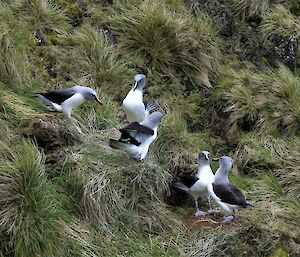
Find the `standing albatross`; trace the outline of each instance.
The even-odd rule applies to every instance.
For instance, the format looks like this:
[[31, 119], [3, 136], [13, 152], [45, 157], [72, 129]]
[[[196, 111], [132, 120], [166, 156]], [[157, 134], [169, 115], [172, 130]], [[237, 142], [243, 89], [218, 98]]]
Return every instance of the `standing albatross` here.
[[121, 136], [119, 140], [110, 139], [109, 144], [112, 148], [123, 150], [130, 154], [134, 158], [139, 160], [143, 160], [146, 156], [148, 152], [150, 144], [156, 139], [157, 135], [157, 130], [159, 122], [161, 121], [163, 117], [162, 113], [157, 111], [150, 114], [144, 121], [140, 123], [136, 122], [133, 122], [124, 127], [118, 130], [121, 132]]
[[151, 103], [149, 103], [143, 100], [143, 88], [145, 87], [146, 81], [146, 76], [142, 74], [137, 74], [134, 78], [134, 83], [131, 89], [123, 101], [122, 106], [123, 109], [129, 122], [141, 122], [148, 117], [149, 114], [151, 110], [155, 109], [155, 104]]
[[225, 216], [224, 222], [229, 222], [234, 220], [235, 216], [235, 209], [242, 208], [248, 208], [253, 206], [247, 202], [244, 195], [238, 188], [233, 185], [229, 183], [228, 176], [229, 172], [231, 169], [233, 164], [233, 160], [227, 156], [222, 156], [219, 161], [219, 167], [215, 175], [214, 181], [209, 187], [209, 192], [211, 196], [224, 211], [228, 213], [232, 213], [231, 215]]
[[207, 186], [212, 183], [214, 179], [214, 175], [210, 166], [210, 154], [206, 151], [202, 151], [198, 156], [198, 171], [196, 175], [183, 175], [179, 178], [181, 178], [181, 182], [176, 182], [172, 184], [172, 187], [182, 190], [190, 194], [193, 198], [195, 202], [196, 210], [195, 216], [199, 217], [200, 216], [205, 216], [205, 212], [199, 210], [198, 205], [198, 199], [201, 198], [209, 201], [209, 205], [210, 211], [212, 211], [210, 199]]
[[102, 104], [100, 100], [98, 99], [97, 94], [92, 88], [81, 86], [73, 86], [73, 87], [65, 89], [48, 92], [42, 93], [37, 93], [39, 100], [45, 105], [52, 110], [64, 113], [74, 124], [77, 131], [81, 133], [79, 126], [78, 128], [75, 124], [76, 120], [70, 116], [73, 108], [80, 105], [87, 100], [95, 100], [99, 103]]

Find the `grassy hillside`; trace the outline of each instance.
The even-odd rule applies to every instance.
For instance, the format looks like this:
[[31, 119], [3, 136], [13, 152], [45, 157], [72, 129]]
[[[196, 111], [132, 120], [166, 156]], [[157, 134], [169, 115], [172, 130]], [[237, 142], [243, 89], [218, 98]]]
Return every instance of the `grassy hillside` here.
[[[114, 0], [5, 0], [0, 3], [0, 256], [32, 257], [121, 256], [299, 256], [300, 252], [300, 57], [300, 1], [196, 0], [191, 1], [171, 0]], [[195, 172], [197, 153], [208, 149], [213, 157], [228, 155], [234, 157], [234, 168], [230, 180], [241, 189], [256, 208], [238, 212], [236, 221], [230, 224], [222, 224], [222, 214], [213, 214], [202, 219], [194, 217], [193, 202], [186, 197], [180, 197], [170, 189], [170, 184], [179, 174]], [[144, 73], [148, 78], [144, 96], [150, 101], [154, 101], [165, 115], [158, 132], [158, 137], [144, 161], [139, 162], [129, 158], [127, 154], [109, 147], [107, 139], [119, 137], [118, 128], [126, 124], [120, 105], [137, 73]], [[35, 96], [36, 92], [71, 86], [79, 84], [95, 88], [104, 104], [102, 106], [89, 102], [74, 110], [74, 117], [80, 121], [84, 134], [80, 136], [60, 113], [48, 112]], [[212, 163], [214, 172], [219, 164]]]

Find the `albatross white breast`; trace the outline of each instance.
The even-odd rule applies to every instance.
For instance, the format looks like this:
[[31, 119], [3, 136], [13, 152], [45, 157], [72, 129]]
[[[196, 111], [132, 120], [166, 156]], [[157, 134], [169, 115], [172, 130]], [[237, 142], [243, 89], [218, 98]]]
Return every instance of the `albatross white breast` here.
[[155, 109], [155, 105], [151, 103], [149, 103], [143, 100], [143, 90], [145, 86], [146, 82], [146, 76], [142, 74], [137, 74], [134, 78], [134, 84], [124, 100], [123, 99], [122, 107], [126, 115], [128, 121], [131, 122], [141, 122], [147, 118], [151, 110]]

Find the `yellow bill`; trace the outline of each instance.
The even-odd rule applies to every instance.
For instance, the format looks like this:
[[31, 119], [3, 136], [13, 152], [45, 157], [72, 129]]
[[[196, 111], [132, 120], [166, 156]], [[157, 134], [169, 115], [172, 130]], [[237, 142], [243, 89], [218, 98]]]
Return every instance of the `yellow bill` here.
[[96, 95], [96, 99], [95, 99], [101, 106], [103, 104]]

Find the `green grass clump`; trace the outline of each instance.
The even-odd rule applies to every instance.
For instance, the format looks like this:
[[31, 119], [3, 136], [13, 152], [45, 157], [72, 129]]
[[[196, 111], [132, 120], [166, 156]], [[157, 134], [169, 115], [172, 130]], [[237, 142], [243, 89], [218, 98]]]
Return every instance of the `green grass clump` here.
[[23, 80], [26, 75], [25, 72], [25, 68], [26, 56], [24, 44], [26, 41], [26, 31], [24, 27], [18, 22], [14, 16], [12, 11], [9, 6], [3, 3], [0, 3], [0, 67], [0, 81], [12, 84], [19, 83]]
[[218, 71], [218, 66], [222, 57], [220, 49], [219, 39], [211, 21], [208, 17], [202, 16], [196, 18], [184, 11], [180, 13], [180, 16], [175, 13], [170, 11], [164, 4], [159, 4], [150, 1], [139, 7], [132, 7], [122, 12], [116, 14], [111, 18], [112, 30], [116, 34], [120, 51], [128, 54], [138, 61], [142, 69], [148, 72], [169, 78], [176, 81], [184, 81], [184, 78], [190, 80], [195, 86], [204, 81], [204, 78], [210, 77]]
[[159, 128], [158, 135], [158, 139], [156, 143], [155, 141], [154, 148], [157, 156], [160, 163], [168, 168], [171, 172], [179, 171], [182, 169], [190, 169], [190, 165], [197, 163], [197, 154], [201, 151], [205, 150], [209, 150], [209, 143], [206, 139], [208, 136], [204, 133], [190, 133], [187, 127], [187, 123], [179, 111], [174, 110], [174, 111], [167, 114]]
[[62, 209], [60, 196], [57, 193], [54, 185], [49, 182], [45, 173], [44, 161], [44, 157], [33, 144], [21, 139], [20, 143], [8, 144], [1, 142], [0, 177], [1, 191], [0, 202], [1, 216], [0, 229], [4, 234], [8, 236], [7, 247], [13, 251], [15, 256], [60, 256], [63, 239], [61, 235], [62, 228], [60, 221], [66, 218], [66, 214]]
[[223, 0], [233, 11], [235, 14], [243, 20], [246, 20], [253, 17], [262, 16], [267, 13], [269, 9], [271, 4], [271, 0]]
[[300, 107], [299, 103], [300, 97], [300, 93], [299, 77], [286, 67], [281, 65], [276, 69], [265, 72], [258, 72], [249, 68], [239, 70], [238, 73], [236, 69], [228, 68], [225, 72], [225, 76], [219, 80], [217, 88], [212, 97], [213, 101], [219, 101], [217, 104], [229, 117], [228, 121], [230, 130], [226, 132], [229, 135], [234, 135], [235, 140], [242, 133], [254, 131], [260, 134], [265, 133], [288, 135], [298, 135], [300, 130], [299, 113]]
[[286, 37], [290, 37], [296, 40], [300, 38], [300, 18], [294, 15], [287, 9], [282, 5], [275, 5], [271, 10], [271, 12], [264, 16], [264, 18], [259, 28], [261, 40], [265, 41], [273, 35], [278, 34]]
[[241, 174], [249, 174], [262, 173], [268, 170], [272, 170], [272, 169], [281, 167], [282, 163], [278, 158], [277, 152], [282, 152], [280, 148], [275, 150], [274, 144], [276, 144], [276, 140], [269, 136], [260, 140], [256, 139], [256, 134], [249, 134], [245, 136], [239, 140], [239, 144], [235, 152], [235, 158], [238, 169]]
[[106, 227], [115, 233], [117, 229], [124, 228], [124, 224], [130, 223], [132, 230], [142, 229], [145, 230], [169, 230], [178, 227], [178, 223], [174, 228], [173, 226], [172, 216], [169, 212], [162, 201], [169, 191], [169, 184], [172, 178], [171, 174], [156, 163], [155, 158], [151, 153], [144, 162], [138, 162], [128, 158], [125, 152], [109, 149], [108, 144], [101, 140], [106, 136], [111, 138], [113, 132], [108, 130], [96, 138], [94, 133], [87, 146], [82, 147], [79, 154], [69, 156], [66, 163], [71, 177], [79, 182], [77, 185], [82, 189], [74, 188], [70, 188], [69, 194], [74, 195], [81, 204], [79, 211], [88, 221]]
[[262, 137], [258, 140], [254, 135], [249, 134], [241, 139], [240, 139], [238, 148], [235, 152], [235, 158], [239, 172], [243, 174], [259, 174], [271, 171], [278, 181], [279, 184], [283, 189], [284, 194], [294, 199], [300, 199], [300, 193], [298, 185], [300, 178], [297, 169], [299, 162], [299, 154], [300, 150], [298, 145], [299, 141], [298, 137], [290, 138], [274, 138], [270, 136], [266, 136]]
[[132, 78], [127, 75], [131, 72], [128, 69], [128, 65], [121, 57], [119, 52], [107, 42], [102, 33], [89, 26], [83, 26], [75, 34], [73, 38], [76, 48], [73, 52], [73, 60], [75, 60], [75, 64], [73, 72], [74, 76], [79, 77], [80, 74], [81, 80], [88, 82], [91, 85], [104, 89], [108, 92], [119, 97], [124, 95], [123, 89], [126, 85], [129, 78]]
[[53, 2], [49, 0], [19, 0], [15, 2], [15, 7], [21, 19], [25, 21], [29, 25], [31, 32], [38, 32], [43, 34], [48, 33], [52, 31], [62, 34], [67, 32], [70, 27], [68, 20], [63, 11]]
[[261, 119], [260, 108], [258, 97], [260, 90], [261, 79], [264, 75], [258, 76], [254, 68], [251, 66], [246, 65], [246, 67], [238, 69], [231, 67], [226, 67], [224, 76], [218, 81], [218, 84], [212, 96], [212, 100], [216, 103], [216, 107], [221, 109], [224, 113], [224, 114], [229, 116], [228, 120], [229, 130], [226, 131], [227, 136], [233, 139], [237, 139], [242, 132], [248, 132], [254, 130], [258, 125]]
[[[263, 83], [265, 86], [261, 93], [269, 97], [262, 97], [260, 101], [263, 107], [263, 111], [270, 125], [279, 130], [282, 134], [289, 135], [298, 135], [300, 131], [300, 84], [299, 77], [286, 67], [285, 66], [281, 66], [264, 79]], [[268, 93], [272, 90], [271, 94]]]

